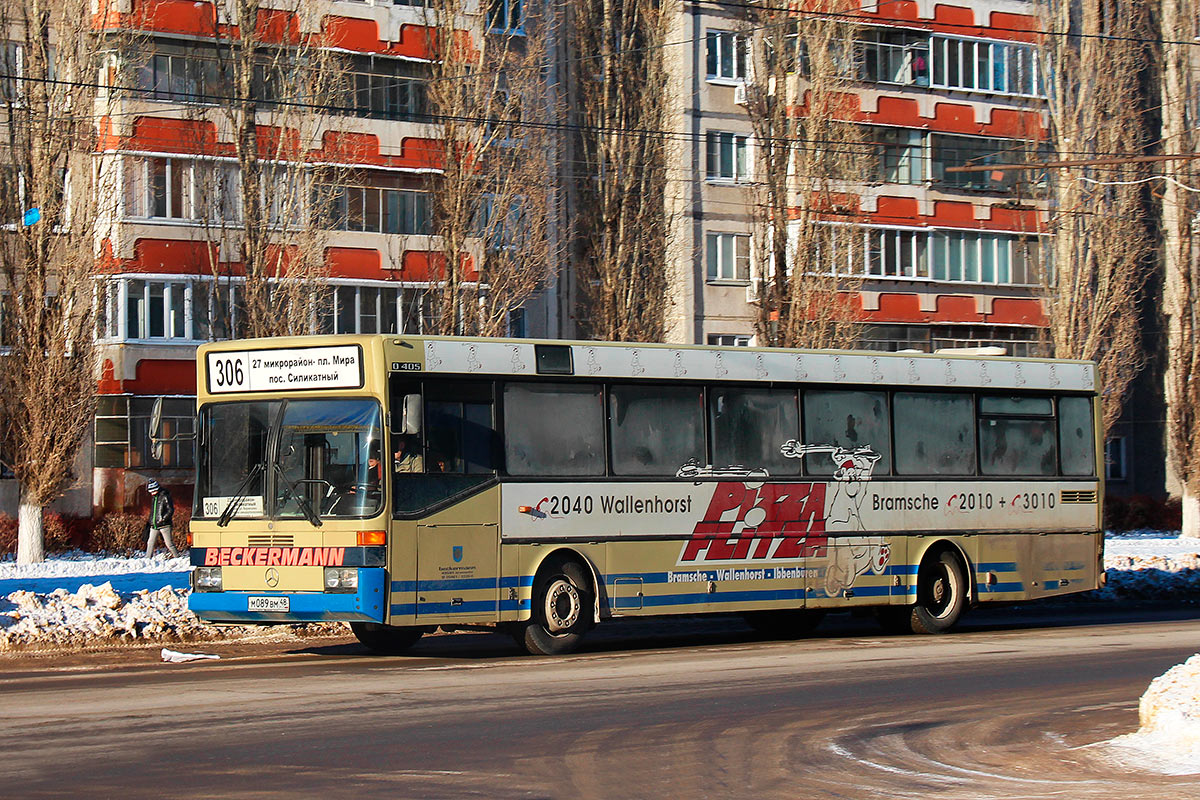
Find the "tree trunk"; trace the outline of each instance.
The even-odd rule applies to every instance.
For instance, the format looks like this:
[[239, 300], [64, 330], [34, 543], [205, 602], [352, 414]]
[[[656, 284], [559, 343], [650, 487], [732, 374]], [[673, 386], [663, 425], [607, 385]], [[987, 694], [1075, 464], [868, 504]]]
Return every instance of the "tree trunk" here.
[[1200, 495], [1193, 493], [1185, 487], [1182, 493], [1182, 514], [1181, 537], [1200, 538]]
[[19, 523], [17, 564], [32, 564], [44, 561], [43, 510], [41, 506], [22, 500], [19, 505], [18, 519]]

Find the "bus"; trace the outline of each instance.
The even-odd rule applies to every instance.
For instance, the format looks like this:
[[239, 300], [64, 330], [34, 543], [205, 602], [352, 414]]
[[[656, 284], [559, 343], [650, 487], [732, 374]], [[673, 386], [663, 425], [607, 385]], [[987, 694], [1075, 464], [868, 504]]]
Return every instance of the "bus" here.
[[204, 345], [198, 351], [197, 477], [191, 530], [191, 611], [212, 623], [269, 624], [345, 621], [365, 646], [381, 654], [402, 652], [427, 632], [492, 629], [509, 632], [532, 655], [570, 653], [592, 627], [611, 619], [684, 614], [741, 614], [752, 627], [784, 638], [808, 633], [825, 613], [869, 609], [888, 629], [925, 633], [947, 632], [973, 605], [1037, 599], [1096, 589], [1103, 580], [1101, 412], [1095, 366], [1090, 362], [941, 353], [937, 354], [375, 335], [229, 341]]

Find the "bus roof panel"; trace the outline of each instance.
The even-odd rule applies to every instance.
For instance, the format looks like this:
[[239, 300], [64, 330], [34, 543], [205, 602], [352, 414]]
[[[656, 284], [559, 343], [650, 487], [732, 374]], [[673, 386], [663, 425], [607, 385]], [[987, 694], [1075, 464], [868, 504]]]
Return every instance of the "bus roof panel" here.
[[[548, 341], [544, 343], [572, 346], [574, 377], [828, 383], [867, 385], [1033, 390], [1096, 391], [1095, 368], [1091, 362], [1018, 358], [845, 351], [835, 352], [802, 351], [759, 348], [728, 348]], [[520, 340], [487, 340], [425, 339], [425, 372], [472, 374], [536, 375], [535, 342]]]

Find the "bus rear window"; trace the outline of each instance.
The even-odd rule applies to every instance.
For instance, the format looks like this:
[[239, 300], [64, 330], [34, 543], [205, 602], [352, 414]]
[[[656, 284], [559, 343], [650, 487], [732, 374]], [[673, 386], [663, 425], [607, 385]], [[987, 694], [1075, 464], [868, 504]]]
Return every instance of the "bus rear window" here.
[[1091, 399], [1084, 397], [1061, 397], [1058, 402], [1059, 416], [1059, 429], [1062, 471], [1065, 476], [1093, 476], [1095, 472], [1095, 443]]

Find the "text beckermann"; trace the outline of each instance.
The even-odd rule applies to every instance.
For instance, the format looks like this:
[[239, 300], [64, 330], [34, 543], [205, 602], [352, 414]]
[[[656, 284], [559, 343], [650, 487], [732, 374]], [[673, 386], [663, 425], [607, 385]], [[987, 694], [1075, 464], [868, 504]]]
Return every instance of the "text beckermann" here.
[[345, 547], [221, 547], [204, 549], [203, 566], [343, 566], [345, 562]]

